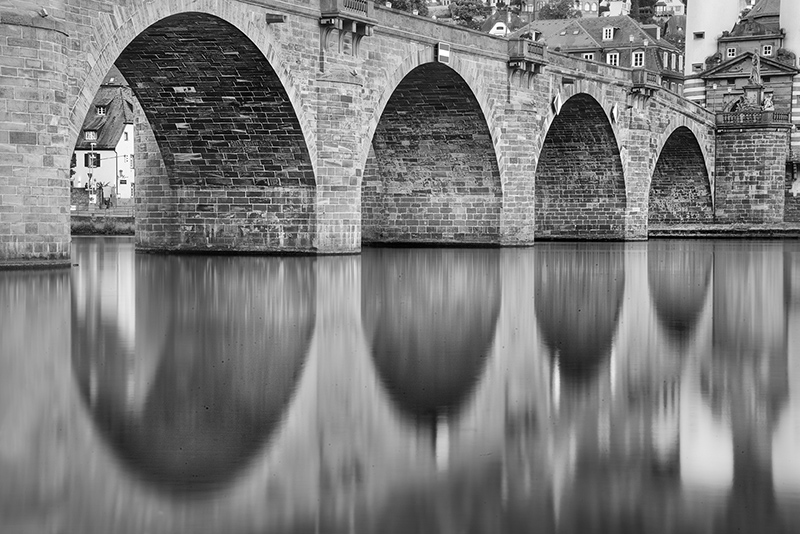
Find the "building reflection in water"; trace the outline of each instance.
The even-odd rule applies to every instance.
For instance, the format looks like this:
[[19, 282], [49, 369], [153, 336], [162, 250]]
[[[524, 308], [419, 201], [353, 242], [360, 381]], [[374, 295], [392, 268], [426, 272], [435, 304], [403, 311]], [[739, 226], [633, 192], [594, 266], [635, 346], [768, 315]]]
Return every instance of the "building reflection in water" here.
[[446, 465], [449, 452], [449, 427], [458, 416], [481, 376], [494, 339], [501, 299], [499, 250], [383, 249], [364, 256], [362, 263], [362, 321], [378, 375], [398, 410], [413, 421], [421, 431], [430, 433], [431, 444], [439, 467]]
[[[82, 395], [98, 428], [116, 455], [138, 476], [162, 490], [177, 494], [218, 489], [232, 482], [259, 452], [280, 423], [303, 366], [315, 323], [315, 283], [313, 260], [136, 255], [135, 259], [120, 257], [116, 269], [99, 266], [106, 258], [90, 251], [76, 258], [82, 267], [73, 273], [77, 290], [73, 302], [73, 365]], [[135, 265], [135, 272], [124, 272]]]

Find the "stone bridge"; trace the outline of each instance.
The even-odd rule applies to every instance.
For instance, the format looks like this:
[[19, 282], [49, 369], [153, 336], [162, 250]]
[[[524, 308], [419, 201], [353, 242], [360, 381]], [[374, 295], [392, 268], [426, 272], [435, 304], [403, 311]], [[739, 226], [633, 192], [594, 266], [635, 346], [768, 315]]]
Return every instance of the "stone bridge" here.
[[357, 0], [171, 0], [167, 1], [115, 0], [0, 0], [0, 261], [17, 262], [28, 260], [69, 261], [69, 163], [80, 129], [104, 76], [115, 63], [130, 84], [147, 119], [137, 125], [136, 241], [138, 250], [297, 253], [358, 253], [363, 243], [454, 244], [515, 246], [532, 244], [535, 239], [647, 239], [649, 224], [709, 220], [713, 215], [715, 131], [713, 114], [662, 88], [643, 72], [579, 60], [528, 42], [497, 38]]

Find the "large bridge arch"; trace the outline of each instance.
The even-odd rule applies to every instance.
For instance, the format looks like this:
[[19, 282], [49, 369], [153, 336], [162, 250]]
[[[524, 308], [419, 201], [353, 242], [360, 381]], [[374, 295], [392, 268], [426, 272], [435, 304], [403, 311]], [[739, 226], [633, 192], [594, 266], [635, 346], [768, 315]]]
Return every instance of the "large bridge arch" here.
[[570, 95], [546, 126], [535, 170], [535, 238], [556, 239], [624, 239], [627, 199], [624, 163], [618, 133], [608, 117], [604, 104], [606, 97], [587, 86], [585, 91], [577, 91]]
[[493, 244], [499, 243], [503, 197], [502, 161], [496, 149], [500, 133], [495, 127], [489, 98], [474, 64], [456, 58], [450, 66], [431, 60], [432, 49], [427, 47], [407, 57], [391, 76], [377, 97], [373, 114], [368, 121], [363, 139], [361, 196], [363, 242], [452, 243]]
[[111, 35], [101, 35], [115, 24], [101, 25], [99, 42], [108, 42], [72, 108], [72, 119], [85, 116], [81, 112], [106, 67], [115, 63], [131, 85], [151, 126], [166, 176], [139, 174], [137, 207], [137, 245], [138, 249], [269, 251], [311, 250], [316, 229], [315, 145], [312, 126], [302, 104], [297, 85], [279, 54], [280, 36], [257, 23], [258, 12], [209, 0], [198, 3], [178, 2], [156, 7], [146, 3]]
[[648, 223], [657, 225], [682, 223], [713, 222], [713, 180], [708, 166], [709, 158], [707, 148], [700, 142], [701, 136], [696, 126], [689, 121], [675, 119], [657, 141], [657, 158], [652, 170], [648, 190]]
[[104, 78], [128, 45], [148, 28], [157, 23], [172, 16], [188, 13], [202, 13], [223, 20], [246, 36], [258, 49], [275, 72], [284, 88], [299, 119], [311, 156], [312, 163], [316, 162], [316, 145], [309, 103], [303, 100], [301, 90], [302, 83], [293, 72], [285, 58], [278, 41], [280, 35], [263, 23], [261, 18], [266, 10], [279, 9], [279, 5], [274, 7], [266, 0], [262, 10], [255, 10], [253, 6], [220, 0], [175, 0], [168, 2], [151, 2], [133, 3], [133, 9], [129, 11], [117, 7], [110, 13], [96, 13], [97, 23], [93, 28], [95, 32], [89, 40], [98, 45], [85, 51], [85, 59], [71, 73], [77, 87], [73, 96], [68, 99], [72, 136], [68, 144], [73, 147], [83, 121]]

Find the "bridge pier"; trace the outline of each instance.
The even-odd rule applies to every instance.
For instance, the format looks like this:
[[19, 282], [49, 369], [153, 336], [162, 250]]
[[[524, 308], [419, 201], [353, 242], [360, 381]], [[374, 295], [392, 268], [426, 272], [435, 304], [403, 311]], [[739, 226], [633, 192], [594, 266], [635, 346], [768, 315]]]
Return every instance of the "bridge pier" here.
[[0, 62], [4, 80], [0, 89], [0, 106], [3, 113], [0, 122], [0, 268], [20, 266], [68, 266], [70, 250], [69, 178], [67, 172], [71, 148], [67, 146], [70, 135], [67, 104], [67, 35], [62, 23], [38, 15], [31, 5], [13, 12], [0, 12]]

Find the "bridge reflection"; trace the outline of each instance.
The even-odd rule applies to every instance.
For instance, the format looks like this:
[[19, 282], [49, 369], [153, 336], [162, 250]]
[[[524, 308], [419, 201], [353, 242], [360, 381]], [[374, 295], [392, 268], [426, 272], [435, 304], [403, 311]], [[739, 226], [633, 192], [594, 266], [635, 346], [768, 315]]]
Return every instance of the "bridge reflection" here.
[[[645, 244], [543, 245], [532, 251], [371, 250], [360, 257], [332, 261], [174, 258], [125, 256], [126, 250], [79, 251], [81, 267], [73, 273], [73, 365], [80, 395], [101, 437], [136, 476], [116, 482], [115, 499], [133, 498], [154, 485], [170, 491], [226, 487], [206, 498], [215, 505], [192, 509], [195, 522], [178, 503], [155, 500], [120, 511], [114, 520], [144, 525], [154, 532], [189, 531], [208, 521], [231, 525], [231, 533], [317, 525], [326, 532], [435, 531], [518, 532], [537, 524], [545, 532], [725, 532], [739, 524], [754, 532], [792, 531], [800, 525], [800, 464], [797, 460], [800, 347], [796, 334], [799, 245], [789, 242], [741, 244], [652, 242]], [[80, 477], [74, 488], [99, 500], [106, 485]], [[134, 271], [136, 307], [127, 306], [123, 283], [125, 268]], [[211, 443], [232, 450], [230, 457], [213, 456]], [[292, 393], [304, 360], [306, 368], [302, 386]], [[126, 317], [135, 319], [135, 329], [125, 328]], [[173, 450], [185, 438], [188, 448]], [[216, 313], [197, 312], [212, 305]]]
[[[315, 321], [315, 281], [312, 260], [287, 261], [279, 259], [136, 256], [134, 273], [123, 269], [131, 262], [120, 262], [120, 286], [111, 290], [105, 274], [93, 269], [91, 258], [81, 255], [78, 259], [86, 261], [73, 277], [84, 289], [75, 300], [73, 320], [73, 365], [80, 389], [95, 422], [117, 456], [139, 476], [161, 489], [177, 493], [217, 489], [233, 481], [260, 450], [279, 426], [306, 357]], [[130, 312], [135, 300], [135, 321]]]
[[434, 448], [441, 447], [441, 432], [446, 432], [449, 422], [460, 414], [482, 374], [494, 340], [501, 299], [499, 251], [387, 249], [365, 256], [362, 266], [362, 321], [378, 375], [394, 404], [404, 416], [409, 417], [420, 427], [430, 429]]
[[572, 246], [548, 245], [538, 247], [535, 259], [536, 272], [535, 285], [536, 294], [535, 301], [536, 316], [550, 357], [556, 361], [561, 375], [565, 379], [573, 382], [586, 380], [596, 375], [601, 364], [609, 358], [621, 308], [625, 284], [625, 271], [623, 249], [619, 247], [598, 246], [591, 244], [581, 244], [577, 249]]

